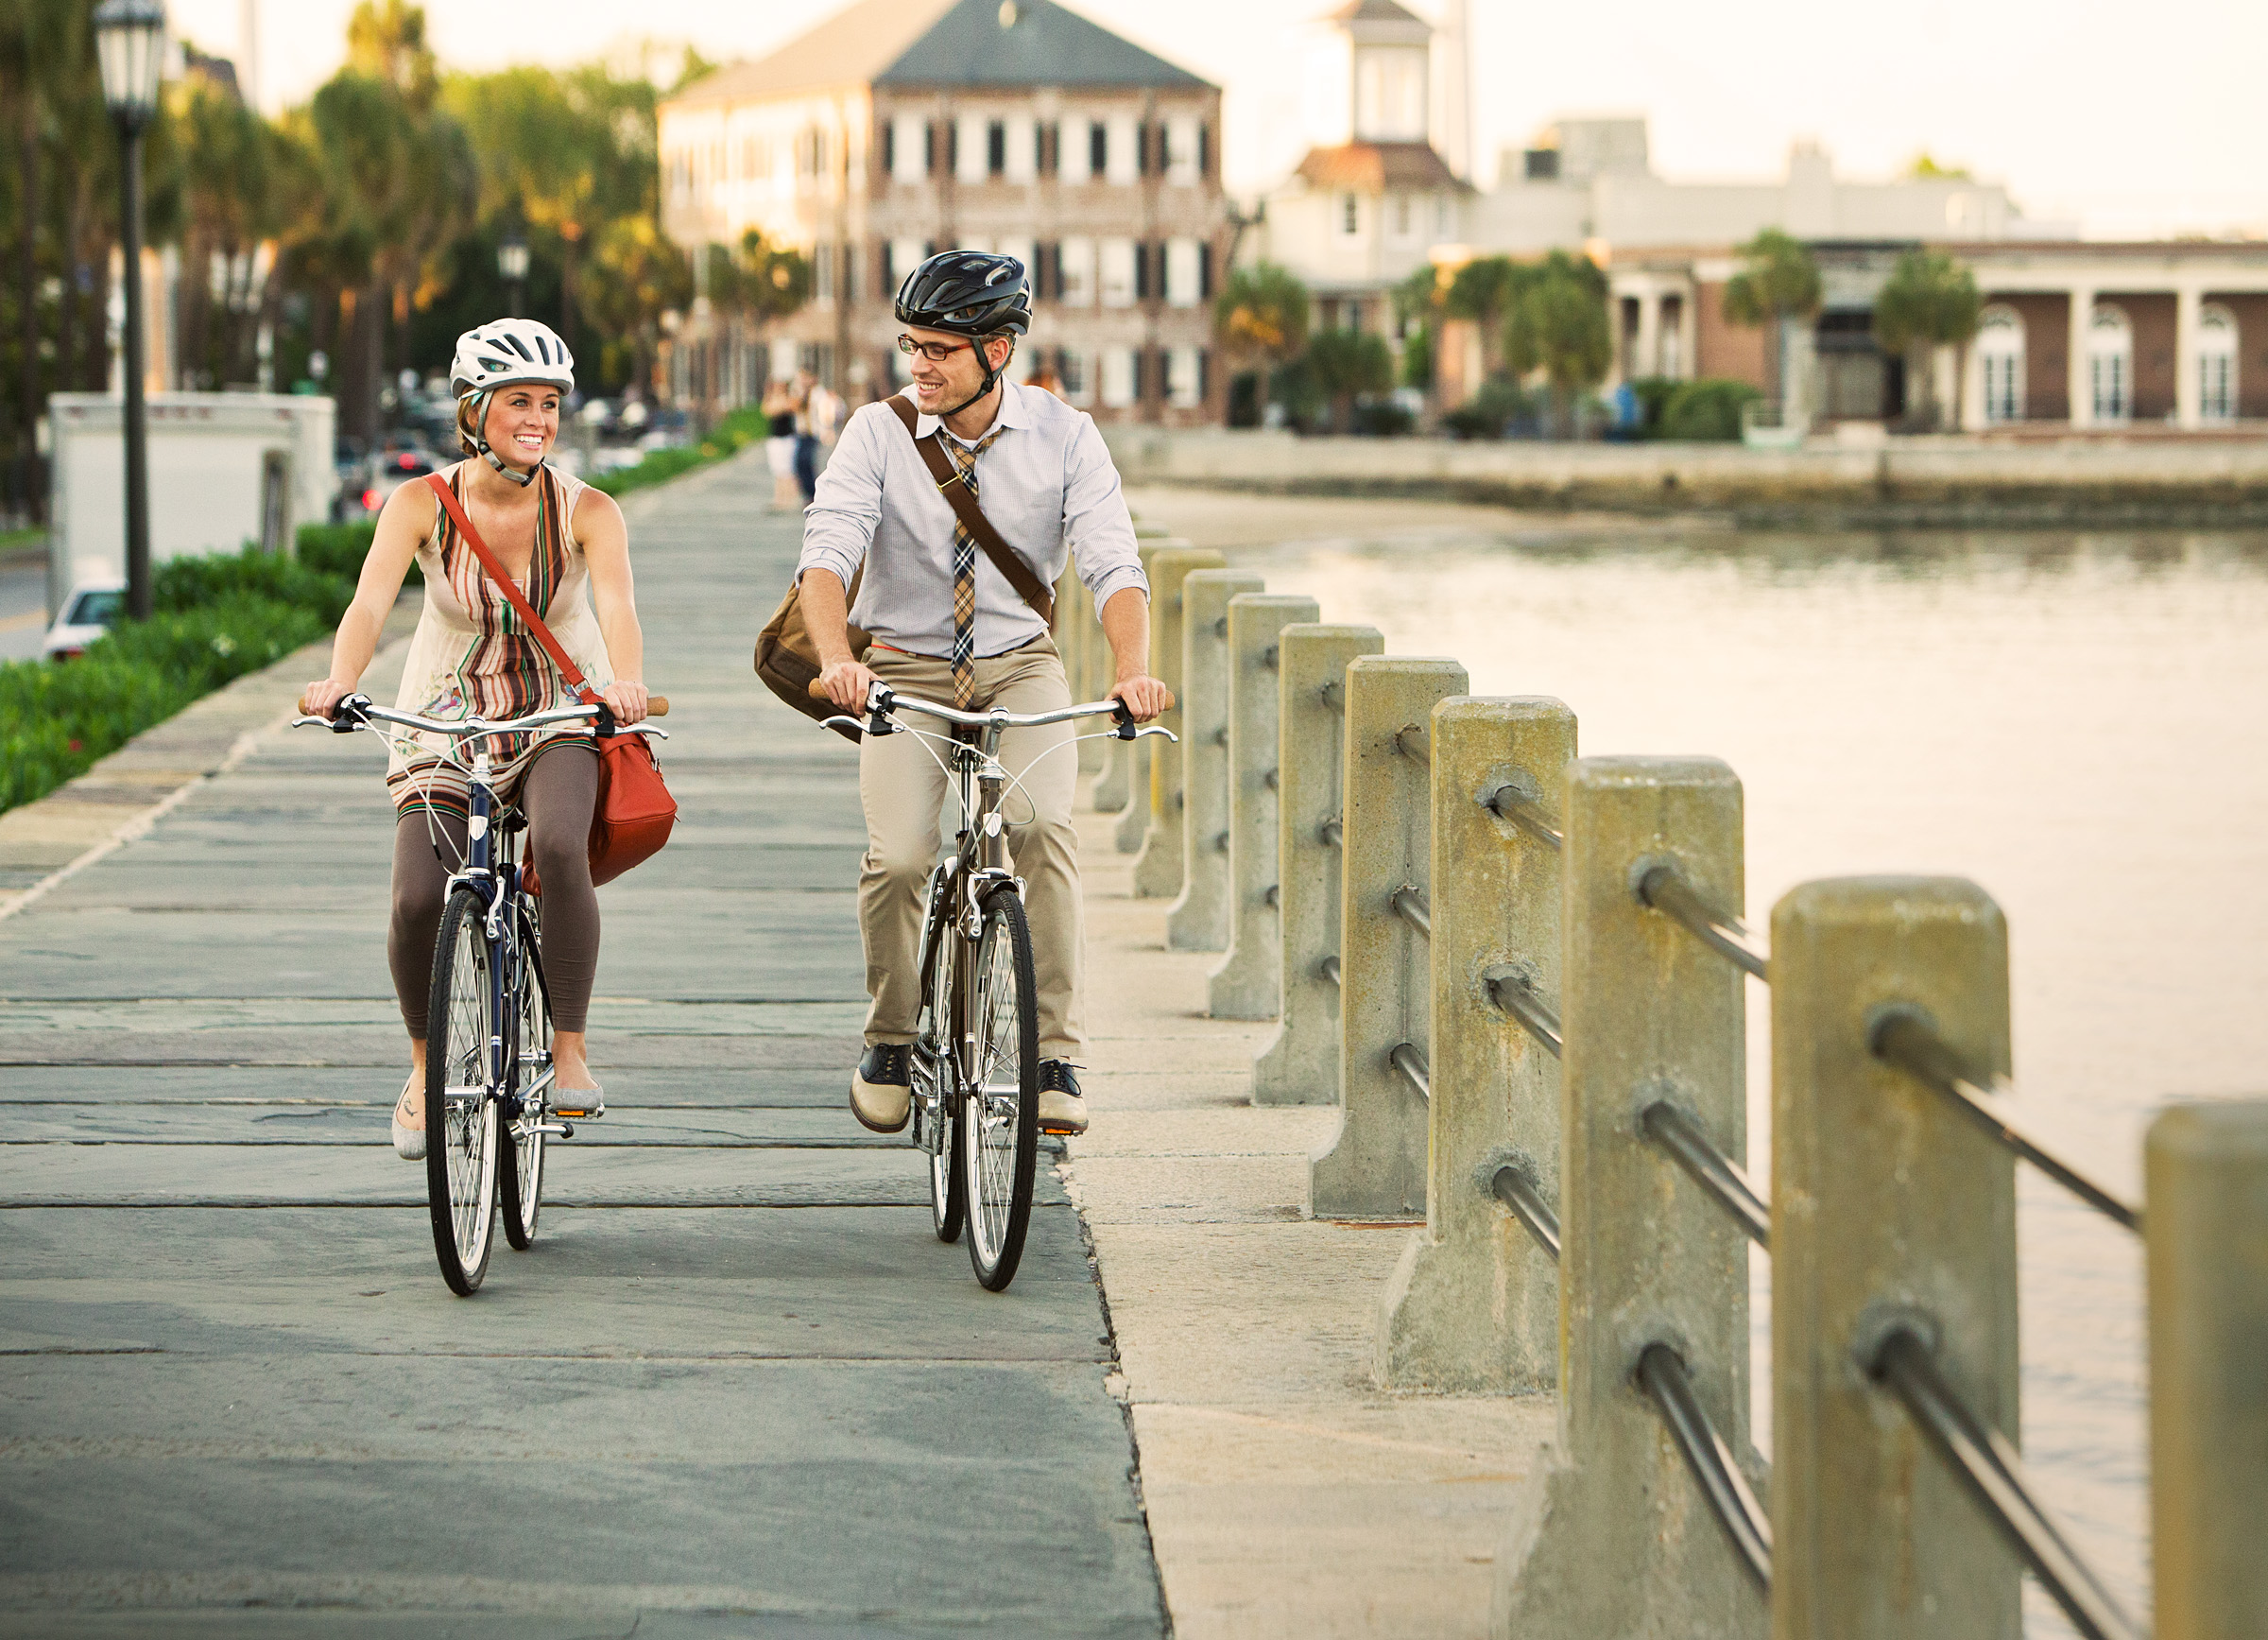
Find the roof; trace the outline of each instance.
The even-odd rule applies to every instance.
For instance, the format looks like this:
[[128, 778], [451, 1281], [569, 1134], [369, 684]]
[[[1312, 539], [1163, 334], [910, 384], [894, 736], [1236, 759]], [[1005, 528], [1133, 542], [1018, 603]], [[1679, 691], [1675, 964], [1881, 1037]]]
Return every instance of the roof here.
[[720, 68], [669, 101], [680, 105], [737, 101], [823, 86], [867, 84], [899, 87], [1117, 87], [1211, 89], [1209, 82], [1049, 0], [857, 0], [849, 7], [762, 60]]
[[1389, 23], [1416, 25], [1430, 29], [1423, 20], [1392, 0], [1349, 0], [1349, 4], [1328, 14], [1327, 20], [1338, 23]]
[[868, 83], [883, 73], [937, 21], [954, 0], [859, 0], [761, 60], [732, 64], [704, 77], [670, 101], [680, 105], [736, 100], [821, 86]]
[[[1317, 189], [1379, 194], [1393, 190], [1465, 188], [1437, 153], [1425, 143], [1356, 143], [1331, 147], [1311, 148], [1295, 174]], [[1386, 0], [1364, 0], [1367, 4], [1381, 4]]]
[[1051, 0], [959, 0], [873, 80], [877, 85], [990, 87], [1118, 87], [1211, 89], [1211, 83]]

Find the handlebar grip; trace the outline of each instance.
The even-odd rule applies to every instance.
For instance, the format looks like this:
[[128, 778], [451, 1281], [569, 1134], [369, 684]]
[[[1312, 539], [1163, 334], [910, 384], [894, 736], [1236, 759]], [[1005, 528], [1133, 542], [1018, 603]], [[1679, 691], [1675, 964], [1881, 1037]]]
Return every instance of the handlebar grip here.
[[649, 696], [647, 712], [649, 716], [660, 717], [668, 716], [669, 708], [668, 697], [662, 696]]
[[808, 697], [815, 699], [829, 699], [818, 679], [815, 679], [807, 686], [806, 692]]

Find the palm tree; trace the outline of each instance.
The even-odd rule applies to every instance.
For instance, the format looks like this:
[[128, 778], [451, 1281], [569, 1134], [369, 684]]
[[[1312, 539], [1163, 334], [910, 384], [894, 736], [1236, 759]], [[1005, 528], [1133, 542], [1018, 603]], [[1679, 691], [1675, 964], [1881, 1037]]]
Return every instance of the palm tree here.
[[1738, 249], [1747, 265], [1727, 284], [1723, 296], [1723, 312], [1729, 323], [1770, 328], [1767, 366], [1774, 396], [1784, 401], [1783, 362], [1785, 323], [1789, 318], [1808, 318], [1820, 311], [1823, 286], [1816, 264], [1803, 244], [1778, 228], [1767, 228]]
[[[1872, 334], [1886, 353], [1900, 356], [1920, 346], [1950, 346], [1956, 348], [1955, 405], [1961, 402], [1966, 387], [1966, 347], [1978, 331], [1983, 302], [1973, 273], [1944, 252], [1916, 249], [1904, 253], [1876, 300]], [[1933, 369], [1921, 371], [1926, 420], [1933, 427], [1942, 423], [1941, 409], [1935, 399]]]
[[1232, 271], [1215, 303], [1215, 321], [1224, 350], [1238, 363], [1278, 368], [1300, 354], [1306, 347], [1310, 319], [1310, 298], [1306, 287], [1286, 268], [1265, 262]]
[[1518, 268], [1513, 281], [1514, 297], [1508, 306], [1505, 343], [1505, 360], [1517, 375], [1541, 371], [1572, 435], [1576, 395], [1602, 381], [1613, 359], [1606, 308], [1607, 286], [1605, 274], [1589, 259], [1555, 250], [1540, 263]]
[[1443, 295], [1443, 309], [1449, 317], [1472, 321], [1479, 329], [1484, 361], [1501, 358], [1503, 323], [1513, 302], [1518, 276], [1515, 264], [1506, 256], [1492, 256], [1469, 261], [1456, 270]]

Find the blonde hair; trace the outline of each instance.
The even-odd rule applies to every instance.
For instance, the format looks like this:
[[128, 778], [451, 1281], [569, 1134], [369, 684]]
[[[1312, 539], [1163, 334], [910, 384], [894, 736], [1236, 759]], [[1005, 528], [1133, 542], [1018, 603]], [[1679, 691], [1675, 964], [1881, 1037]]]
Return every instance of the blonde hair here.
[[483, 430], [481, 418], [485, 416], [489, 394], [483, 390], [465, 394], [457, 403], [456, 426], [461, 453], [468, 457], [478, 454], [476, 440]]

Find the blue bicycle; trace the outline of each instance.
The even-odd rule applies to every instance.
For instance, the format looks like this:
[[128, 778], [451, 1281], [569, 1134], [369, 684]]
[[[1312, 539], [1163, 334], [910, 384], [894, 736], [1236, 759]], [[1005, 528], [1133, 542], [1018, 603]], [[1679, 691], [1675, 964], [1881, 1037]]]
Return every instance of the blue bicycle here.
[[[496, 797], [487, 739], [569, 722], [595, 721], [597, 733], [667, 734], [644, 725], [620, 729], [603, 705], [576, 704], [508, 720], [439, 720], [384, 708], [359, 694], [343, 698], [332, 717], [298, 716], [293, 726], [324, 726], [343, 734], [392, 724], [446, 737], [455, 744], [455, 760], [470, 754], [466, 857], [449, 881], [433, 966], [424, 1100], [428, 1131], [426, 1164], [430, 1216], [437, 1255], [445, 1282], [459, 1296], [472, 1295], [485, 1280], [499, 1216], [510, 1247], [525, 1252], [537, 1234], [547, 1139], [574, 1136], [566, 1116], [586, 1113], [555, 1092], [550, 1006], [541, 958], [540, 898], [520, 855], [525, 817]], [[666, 714], [667, 700], [655, 697], [648, 709], [655, 716]]]

